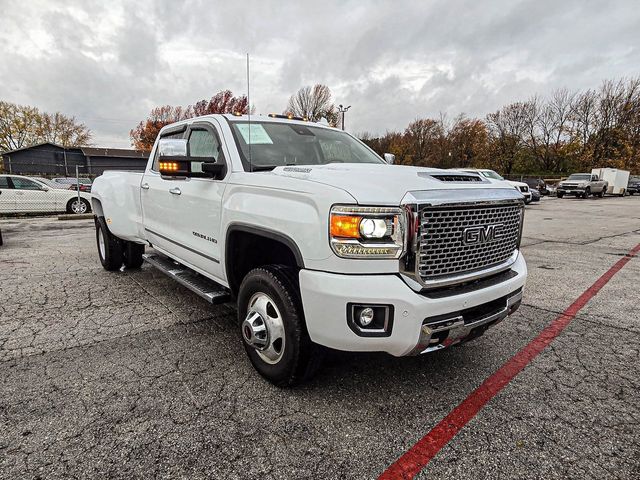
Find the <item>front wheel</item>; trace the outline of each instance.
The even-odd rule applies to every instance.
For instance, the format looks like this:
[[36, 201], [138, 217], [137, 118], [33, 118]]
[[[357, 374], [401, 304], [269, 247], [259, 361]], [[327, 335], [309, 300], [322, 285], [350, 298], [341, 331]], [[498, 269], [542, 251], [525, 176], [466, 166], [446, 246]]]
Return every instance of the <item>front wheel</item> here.
[[245, 277], [240, 287], [238, 295], [238, 318], [244, 347], [254, 368], [265, 378], [277, 386], [292, 386], [310, 378], [317, 370], [322, 360], [322, 348], [311, 341], [306, 328], [300, 296], [296, 270], [288, 267], [276, 265], [270, 265], [252, 270]]
[[582, 198], [586, 199], [590, 196], [590, 192], [591, 193], [589, 188], [587, 188], [586, 190], [585, 188], [584, 194], [583, 192]]
[[72, 214], [82, 214], [90, 212], [90, 206], [88, 201], [83, 198], [74, 197], [67, 202], [66, 208], [66, 212]]
[[562, 193], [558, 192], [557, 194], [557, 198], [563, 198], [564, 194], [565, 193]]

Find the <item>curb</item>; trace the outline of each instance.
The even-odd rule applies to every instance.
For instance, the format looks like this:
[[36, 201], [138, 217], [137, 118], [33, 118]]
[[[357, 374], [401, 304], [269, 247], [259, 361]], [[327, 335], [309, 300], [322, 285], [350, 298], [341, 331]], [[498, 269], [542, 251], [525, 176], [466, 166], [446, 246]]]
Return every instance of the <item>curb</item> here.
[[94, 215], [92, 213], [88, 213], [86, 214], [66, 214], [60, 215], [56, 218], [59, 220], [76, 220], [93, 219]]

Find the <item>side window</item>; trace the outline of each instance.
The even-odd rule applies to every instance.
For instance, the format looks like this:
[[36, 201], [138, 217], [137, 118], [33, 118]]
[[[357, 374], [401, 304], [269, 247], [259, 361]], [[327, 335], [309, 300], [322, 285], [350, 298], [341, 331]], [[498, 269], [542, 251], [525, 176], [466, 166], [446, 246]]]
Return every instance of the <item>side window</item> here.
[[0, 177], [0, 189], [9, 189], [8, 177]]
[[[165, 134], [160, 138], [175, 139], [181, 139], [183, 136], [183, 132], [181, 131], [179, 132]], [[157, 172], [159, 169], [158, 160], [159, 154], [158, 150], [156, 150], [152, 167], [152, 170]]]
[[215, 158], [217, 162], [220, 152], [220, 144], [216, 136], [210, 130], [192, 130], [189, 137], [189, 152], [192, 157], [200, 157]]
[[24, 190], [39, 190], [41, 189], [39, 184], [31, 180], [18, 177], [13, 177], [12, 180], [15, 189]]

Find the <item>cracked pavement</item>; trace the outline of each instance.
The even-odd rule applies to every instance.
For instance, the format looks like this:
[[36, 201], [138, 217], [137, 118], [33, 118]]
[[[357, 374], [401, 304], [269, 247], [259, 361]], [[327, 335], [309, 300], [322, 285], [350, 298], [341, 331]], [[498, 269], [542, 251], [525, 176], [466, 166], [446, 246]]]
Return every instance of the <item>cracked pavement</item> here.
[[[420, 357], [395, 358], [382, 354], [332, 353], [316, 379], [293, 390], [280, 390], [261, 380], [248, 362], [236, 330], [235, 309], [228, 305], [213, 307], [148, 266], [138, 271], [104, 272], [98, 261], [92, 220], [61, 222], [50, 218], [0, 219], [5, 245], [0, 250], [0, 478], [374, 478], [444, 417], [477, 386], [534, 337], [614, 263], [640, 241], [640, 197], [580, 200], [547, 198], [527, 208], [523, 247], [530, 273], [522, 308], [514, 315], [467, 345]], [[640, 477], [640, 320], [638, 315], [640, 258], [634, 258], [592, 299], [560, 336], [479, 412], [418, 476], [422, 478], [609, 478], [632, 479]]]

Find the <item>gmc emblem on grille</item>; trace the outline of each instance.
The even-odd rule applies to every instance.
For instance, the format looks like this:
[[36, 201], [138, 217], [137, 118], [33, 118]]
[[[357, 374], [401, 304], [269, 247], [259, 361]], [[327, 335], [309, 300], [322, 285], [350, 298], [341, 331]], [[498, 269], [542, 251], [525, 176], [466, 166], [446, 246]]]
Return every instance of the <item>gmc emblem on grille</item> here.
[[463, 230], [463, 244], [470, 245], [483, 244], [502, 238], [504, 234], [503, 230], [504, 224], [493, 224], [485, 226], [470, 227]]

